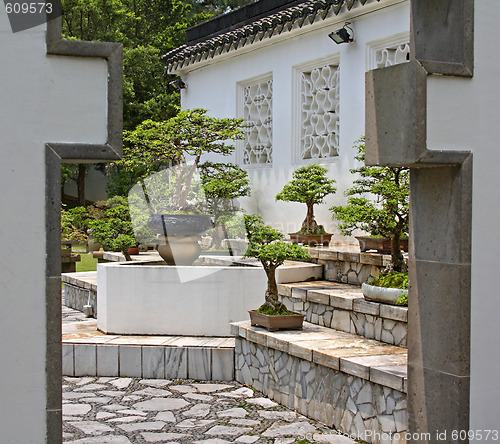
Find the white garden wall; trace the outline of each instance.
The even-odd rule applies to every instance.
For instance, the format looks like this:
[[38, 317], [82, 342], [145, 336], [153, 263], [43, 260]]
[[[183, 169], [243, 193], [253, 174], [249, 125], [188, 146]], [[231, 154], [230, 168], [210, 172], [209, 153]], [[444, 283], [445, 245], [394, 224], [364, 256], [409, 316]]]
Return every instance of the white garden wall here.
[[[298, 141], [296, 113], [300, 105], [298, 101], [297, 70], [301, 66], [324, 63], [332, 59], [340, 60], [340, 133], [339, 156], [321, 163], [329, 168], [329, 177], [337, 180], [337, 194], [326, 199], [326, 204], [317, 208], [317, 220], [329, 230], [335, 231], [336, 222], [332, 221], [328, 207], [346, 202], [342, 192], [352, 184], [352, 176], [348, 169], [355, 167], [353, 143], [364, 134], [364, 75], [366, 70], [373, 68], [369, 44], [391, 36], [405, 40], [409, 34], [409, 7], [407, 1], [389, 0], [357, 8], [333, 18], [322, 21], [240, 49], [204, 62], [196, 63], [178, 72], [188, 87], [182, 91], [182, 105], [184, 109], [198, 107], [208, 108], [210, 114], [220, 117], [241, 117], [238, 84], [265, 74], [273, 75], [273, 166], [247, 166], [254, 187], [250, 198], [244, 200], [244, 206], [249, 211], [261, 214], [266, 221], [287, 232], [298, 230], [305, 215], [305, 205], [296, 203], [275, 202], [274, 197], [291, 177], [292, 171], [308, 162], [295, 160]], [[337, 45], [328, 37], [329, 33], [342, 27], [346, 21], [350, 21], [355, 34], [355, 43]], [[233, 156], [232, 162], [238, 161], [238, 156]]]

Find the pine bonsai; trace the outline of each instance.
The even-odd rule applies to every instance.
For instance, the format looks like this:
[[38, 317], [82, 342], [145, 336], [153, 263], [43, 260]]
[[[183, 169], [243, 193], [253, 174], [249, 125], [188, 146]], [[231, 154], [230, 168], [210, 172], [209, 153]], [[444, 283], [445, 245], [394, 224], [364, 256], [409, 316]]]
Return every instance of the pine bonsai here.
[[247, 257], [253, 257], [259, 260], [262, 264], [267, 276], [268, 284], [265, 296], [265, 303], [257, 310], [269, 314], [283, 314], [283, 311], [287, 312], [286, 308], [283, 304], [279, 302], [276, 278], [276, 269], [283, 264], [285, 260], [306, 260], [310, 259], [308, 252], [302, 247], [296, 244], [291, 244], [283, 241], [284, 236], [282, 232], [267, 225], [265, 225], [261, 217], [257, 215], [245, 215], [245, 223], [249, 245], [245, 255]]
[[300, 234], [324, 234], [326, 233], [322, 226], [317, 224], [314, 215], [314, 205], [323, 203], [324, 197], [337, 191], [334, 185], [336, 180], [327, 178], [327, 169], [317, 164], [310, 164], [294, 171], [292, 175], [292, 180], [286, 184], [281, 192], [276, 195], [276, 200], [288, 201], [305, 203], [307, 206], [307, 214], [305, 219], [302, 223]]
[[391, 265], [387, 271], [406, 272], [407, 269], [400, 246], [400, 238], [408, 232], [409, 204], [409, 169], [400, 167], [365, 166], [364, 139], [360, 139], [357, 143], [358, 155], [354, 158], [363, 163], [360, 167], [349, 170], [354, 174], [358, 174], [359, 178], [354, 181], [352, 187], [346, 191], [345, 195], [349, 197], [347, 205], [330, 207], [334, 218], [340, 221], [339, 228], [343, 235], [351, 235], [355, 229], [360, 229], [374, 235], [391, 239]]

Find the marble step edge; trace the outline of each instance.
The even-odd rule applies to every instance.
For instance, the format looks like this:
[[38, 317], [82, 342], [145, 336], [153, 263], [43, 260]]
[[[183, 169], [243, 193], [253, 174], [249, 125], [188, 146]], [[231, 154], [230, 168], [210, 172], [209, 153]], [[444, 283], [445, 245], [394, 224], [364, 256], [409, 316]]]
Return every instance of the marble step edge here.
[[160, 379], [186, 379], [224, 381], [234, 381], [234, 355], [235, 351], [233, 338], [233, 346], [187, 345], [160, 345], [140, 342], [119, 343], [64, 340], [62, 346], [62, 368], [64, 376], [91, 376], [155, 378]]
[[61, 279], [63, 283], [77, 287], [97, 292], [97, 271], [92, 271], [90, 272], [83, 272], [65, 273], [61, 273]]
[[263, 328], [251, 326], [250, 321], [231, 323], [232, 332], [235, 336], [257, 344], [277, 350], [307, 361], [367, 380], [373, 383], [407, 393], [407, 349], [364, 338], [356, 335], [331, 329], [306, 322], [301, 330], [283, 330], [270, 332]]
[[373, 316], [379, 316], [386, 319], [403, 322], [407, 322], [408, 316], [408, 308], [403, 306], [398, 306], [374, 302], [365, 300], [360, 287], [348, 284], [344, 284], [327, 281], [312, 281], [309, 282], [278, 284], [278, 292], [280, 296], [288, 297], [297, 300], [297, 302], [311, 302], [339, 309], [361, 313]]

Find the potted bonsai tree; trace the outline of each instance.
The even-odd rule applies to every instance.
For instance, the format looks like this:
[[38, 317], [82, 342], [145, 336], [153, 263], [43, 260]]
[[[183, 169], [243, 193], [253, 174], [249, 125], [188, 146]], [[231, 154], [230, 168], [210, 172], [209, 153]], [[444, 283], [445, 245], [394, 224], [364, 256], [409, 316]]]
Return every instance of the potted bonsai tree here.
[[[362, 252], [367, 248], [367, 241], [382, 238], [390, 245], [391, 263], [378, 279], [372, 282], [376, 286], [380, 285], [388, 287], [397, 285], [402, 289], [408, 288], [407, 267], [402, 252], [401, 239], [408, 231], [409, 205], [409, 168], [369, 166], [363, 165], [350, 171], [354, 174], [359, 174], [358, 178], [353, 182], [353, 186], [344, 193], [348, 196], [347, 205], [330, 207], [334, 218], [340, 221], [339, 227], [342, 234], [351, 235], [356, 228], [371, 233], [372, 238], [358, 237]], [[395, 302], [401, 295], [402, 291], [395, 291], [389, 298], [371, 293], [382, 293], [378, 289], [370, 292], [366, 284], [362, 284], [365, 297], [387, 302]], [[364, 140], [360, 139], [357, 143], [357, 154], [356, 159], [364, 163]], [[381, 291], [386, 295], [389, 291]]]
[[287, 260], [307, 260], [311, 257], [304, 248], [296, 244], [291, 244], [283, 241], [284, 235], [278, 230], [264, 224], [262, 218], [257, 215], [245, 215], [245, 223], [249, 244], [245, 256], [257, 258], [263, 266], [268, 281], [264, 304], [256, 310], [249, 310], [252, 325], [258, 325], [266, 328], [270, 331], [286, 328], [301, 328], [304, 316], [288, 311], [284, 305], [279, 302], [276, 278], [276, 269]]
[[226, 156], [234, 150], [233, 146], [227, 144], [226, 140], [235, 140], [243, 137], [242, 119], [220, 119], [207, 116], [204, 109], [183, 110], [176, 116], [164, 122], [145, 121], [133, 131], [126, 134], [125, 140], [127, 144], [124, 150], [124, 158], [120, 163], [123, 167], [129, 165], [135, 169], [139, 166], [155, 165], [162, 163], [169, 168], [167, 180], [169, 187], [165, 189], [163, 207], [151, 195], [151, 187], [157, 187], [158, 183], [153, 180], [142, 179], [140, 183], [149, 214], [148, 227], [159, 236], [162, 246], [158, 251], [169, 264], [188, 265], [194, 261], [201, 251], [198, 244], [198, 235], [212, 227], [211, 215], [203, 214], [203, 205], [189, 198], [193, 195], [195, 178], [203, 154], [211, 153]]
[[319, 244], [328, 245], [332, 235], [326, 233], [322, 225], [318, 225], [315, 219], [314, 212], [314, 205], [323, 203], [325, 197], [336, 192], [334, 185], [336, 180], [327, 178], [327, 169], [317, 164], [310, 164], [294, 171], [292, 175], [292, 180], [286, 184], [281, 192], [275, 196], [277, 200], [305, 203], [307, 207], [307, 213], [300, 230], [298, 232], [289, 234], [292, 242], [297, 243], [298, 242], [310, 245], [314, 245]]
[[109, 202], [112, 206], [105, 209], [100, 218], [92, 220], [88, 220], [88, 226], [91, 234], [103, 247], [106, 251], [121, 251], [127, 261], [132, 260], [129, 251], [129, 249], [139, 246], [135, 238], [128, 206], [124, 200], [118, 203]]

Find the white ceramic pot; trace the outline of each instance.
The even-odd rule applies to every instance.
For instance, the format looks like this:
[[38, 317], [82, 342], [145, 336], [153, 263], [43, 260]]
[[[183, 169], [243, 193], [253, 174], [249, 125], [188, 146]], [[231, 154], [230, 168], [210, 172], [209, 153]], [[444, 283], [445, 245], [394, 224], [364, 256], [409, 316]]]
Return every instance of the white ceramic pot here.
[[385, 287], [374, 286], [363, 283], [362, 288], [363, 294], [366, 299], [371, 301], [380, 302], [391, 304], [396, 304], [397, 299], [404, 294], [408, 294], [408, 290]]

